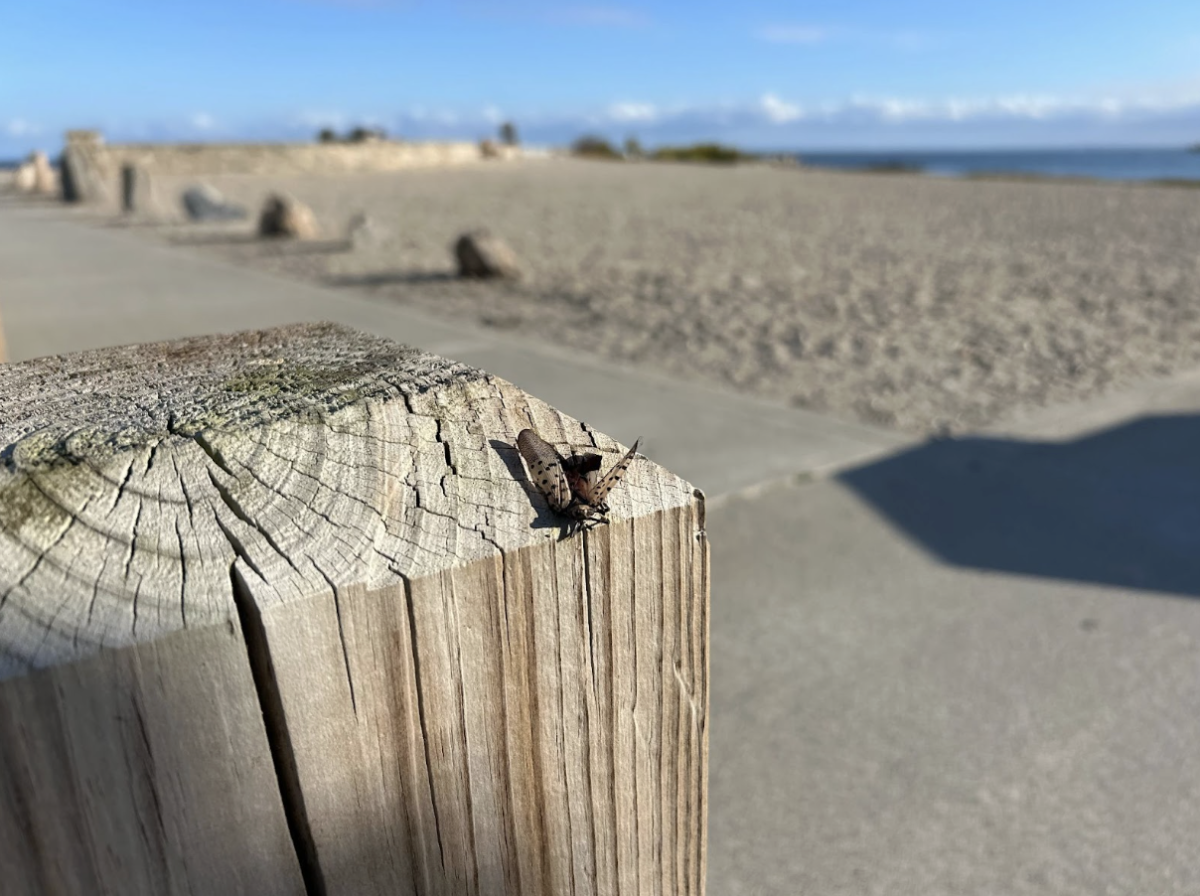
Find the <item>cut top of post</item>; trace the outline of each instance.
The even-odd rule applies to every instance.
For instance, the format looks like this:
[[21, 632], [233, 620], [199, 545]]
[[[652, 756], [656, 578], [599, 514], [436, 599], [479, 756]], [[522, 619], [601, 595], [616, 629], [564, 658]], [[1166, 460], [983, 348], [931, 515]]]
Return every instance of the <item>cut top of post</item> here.
[[[597, 451], [606, 469], [622, 456], [618, 443], [499, 379], [474, 368], [332, 324], [306, 324], [277, 329], [102, 350], [0, 366], [0, 678], [79, 659], [106, 647], [128, 646], [193, 626], [218, 624], [236, 618], [230, 577], [254, 578], [259, 599], [279, 600], [349, 584], [378, 588], [561, 536], [564, 523], [530, 482], [515, 445], [518, 432], [531, 427], [563, 453]], [[698, 493], [687, 483], [639, 455], [608, 500], [614, 520], [690, 504]]]

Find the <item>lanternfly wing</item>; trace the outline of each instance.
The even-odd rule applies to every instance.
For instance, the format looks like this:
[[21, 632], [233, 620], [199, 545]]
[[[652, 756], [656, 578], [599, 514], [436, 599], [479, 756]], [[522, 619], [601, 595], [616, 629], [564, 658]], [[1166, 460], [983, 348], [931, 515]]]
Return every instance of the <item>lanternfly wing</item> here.
[[562, 464], [562, 459], [556, 450], [530, 429], [525, 429], [519, 433], [517, 440], [518, 449], [529, 469], [532, 482], [546, 498], [551, 508], [559, 512], [565, 512], [572, 502], [572, 491], [568, 483]]
[[634, 442], [634, 444], [627, 454], [591, 489], [590, 502], [597, 507], [605, 507], [605, 497], [620, 480], [636, 455], [640, 439]]
[[599, 471], [601, 467], [602, 457], [598, 454], [591, 453], [583, 455], [576, 455], [562, 460], [561, 465], [572, 493], [586, 504], [590, 505], [594, 503], [591, 497], [600, 479]]

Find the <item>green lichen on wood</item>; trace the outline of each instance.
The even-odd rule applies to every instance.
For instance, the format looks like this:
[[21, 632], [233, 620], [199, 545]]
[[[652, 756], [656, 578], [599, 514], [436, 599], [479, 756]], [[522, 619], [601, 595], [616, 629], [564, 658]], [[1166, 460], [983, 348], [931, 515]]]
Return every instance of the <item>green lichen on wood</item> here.
[[[45, 483], [40, 484], [31, 475], [22, 473], [0, 488], [0, 532], [16, 536], [33, 522], [46, 531], [52, 531], [66, 525], [72, 516], [56, 502], [50, 499]], [[51, 478], [61, 474], [50, 473]]]
[[315, 423], [371, 397], [388, 397], [398, 393], [395, 387], [383, 380], [370, 381], [372, 376], [352, 367], [323, 369], [300, 366], [264, 365], [226, 380], [208, 394], [195, 397], [185, 408], [163, 407], [156, 416], [164, 418], [159, 426], [132, 426], [119, 429], [96, 427], [44, 430], [25, 436], [10, 448], [8, 466], [15, 471], [42, 470], [89, 461], [104, 461], [121, 452], [179, 437], [189, 439], [206, 432], [233, 434], [290, 418]]
[[[257, 366], [225, 381], [222, 386], [225, 391], [244, 394], [253, 398], [263, 399], [287, 396], [294, 400], [314, 399], [318, 396], [342, 405], [354, 403], [362, 397], [361, 387], [365, 378], [377, 370], [364, 369], [361, 363], [343, 367], [315, 368], [303, 365], [261, 363]], [[390, 391], [382, 382], [378, 390], [380, 394]]]

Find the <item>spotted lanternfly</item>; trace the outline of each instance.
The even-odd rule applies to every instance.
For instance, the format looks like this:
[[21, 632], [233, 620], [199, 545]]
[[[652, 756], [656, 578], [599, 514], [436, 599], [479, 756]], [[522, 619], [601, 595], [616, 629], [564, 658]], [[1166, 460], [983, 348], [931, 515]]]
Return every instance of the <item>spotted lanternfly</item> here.
[[517, 446], [528, 467], [532, 482], [545, 497], [551, 508], [579, 523], [593, 519], [597, 522], [608, 522], [604, 518], [609, 511], [605, 498], [622, 477], [636, 454], [640, 440], [636, 441], [627, 454], [602, 477], [600, 473], [602, 457], [598, 454], [591, 453], [564, 458], [555, 449], [532, 430], [527, 428], [518, 435]]

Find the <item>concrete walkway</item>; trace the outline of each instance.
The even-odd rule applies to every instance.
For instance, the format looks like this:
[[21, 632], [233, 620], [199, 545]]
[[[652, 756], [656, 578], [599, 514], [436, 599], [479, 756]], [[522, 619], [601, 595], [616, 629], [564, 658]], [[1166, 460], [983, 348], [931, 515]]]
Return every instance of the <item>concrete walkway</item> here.
[[1194, 836], [1200, 821], [1200, 390], [1189, 413], [1149, 416], [1057, 443], [980, 437], [929, 443], [804, 486], [722, 505], [708, 515], [713, 558], [710, 889], [726, 896], [770, 894], [1200, 894], [1200, 860]]
[[[707, 523], [713, 546], [710, 893], [725, 896], [816, 894], [1193, 894], [1200, 891], [1194, 832], [1200, 825], [1200, 407], [1200, 375], [1149, 384], [1125, 394], [1008, 422], [974, 438], [914, 444], [887, 433], [564, 355], [482, 330], [448, 325], [376, 303], [280, 280], [138, 241], [130, 234], [72, 223], [55, 214], [0, 207], [0, 307], [13, 357], [312, 319], [334, 319], [481, 365], [625, 441], [646, 436], [646, 454], [719, 496]], [[795, 485], [796, 473], [833, 472]]]

